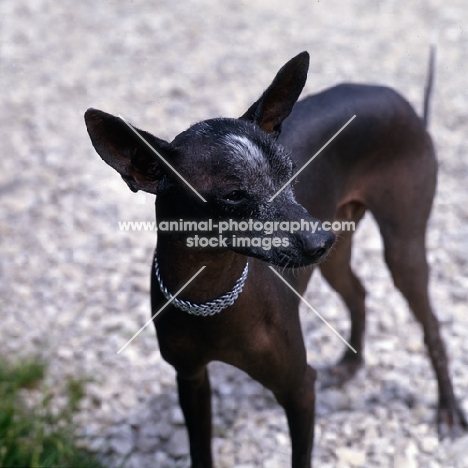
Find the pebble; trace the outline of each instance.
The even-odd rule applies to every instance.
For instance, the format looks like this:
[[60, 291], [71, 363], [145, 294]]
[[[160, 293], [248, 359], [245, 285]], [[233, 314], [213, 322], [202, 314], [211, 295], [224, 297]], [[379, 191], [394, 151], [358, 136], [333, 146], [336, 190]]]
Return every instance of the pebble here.
[[[435, 19], [440, 22], [439, 47], [430, 129], [438, 151], [440, 167], [438, 190], [428, 229], [428, 256], [431, 266], [431, 295], [446, 341], [458, 396], [468, 411], [467, 273], [466, 224], [468, 209], [466, 125], [466, 78], [460, 65], [468, 61], [464, 27], [468, 22], [465, 0], [408, 2], [403, 10], [394, 2], [363, 0], [320, 2], [291, 0], [286, 9], [280, 0], [249, 2], [174, 1], [160, 0], [156, 11], [143, 1], [75, 2], [72, 13], [67, 5], [53, 1], [2, 0], [1, 86], [0, 127], [0, 199], [0, 296], [2, 300], [2, 325], [0, 329], [0, 356], [27, 356], [42, 352], [50, 361], [47, 386], [61, 391], [69, 375], [89, 381], [78, 420], [80, 442], [103, 456], [111, 468], [120, 467], [127, 456], [129, 468], [184, 468], [189, 467], [187, 434], [177, 400], [174, 371], [161, 357], [151, 324], [120, 354], [116, 353], [149, 318], [149, 277], [155, 232], [119, 232], [117, 220], [153, 220], [153, 196], [131, 193], [118, 175], [95, 154], [84, 127], [83, 111], [91, 106], [128, 117], [135, 124], [169, 140], [196, 121], [209, 117], [240, 115], [267, 86], [282, 63], [303, 49], [311, 51], [311, 65], [304, 95], [343, 81], [380, 83], [398, 88], [421, 113], [428, 49]], [[372, 216], [366, 214], [356, 234], [352, 265], [367, 288], [366, 365], [343, 389], [317, 390], [315, 465], [322, 467], [348, 466], [409, 467], [468, 466], [468, 438], [439, 443], [434, 423], [437, 397], [435, 380], [428, 361], [421, 332], [396, 289], [382, 259], [382, 241]], [[291, 456], [287, 420], [272, 394], [233, 368], [215, 362], [210, 367], [213, 391], [214, 455], [219, 468], [287, 468]], [[312, 313], [303, 307], [301, 315], [309, 362], [316, 367], [337, 361], [345, 345]], [[340, 300], [317, 274], [306, 297], [341, 334], [348, 336], [349, 320]], [[57, 408], [64, 398], [54, 399]]]
[[187, 432], [185, 428], [180, 428], [174, 429], [170, 438], [167, 445], [167, 449], [169, 454], [176, 457], [187, 454], [189, 450], [188, 439]]
[[[336, 454], [339, 464], [343, 466], [360, 467], [364, 466], [366, 461], [366, 456], [365, 452], [349, 448], [344, 447], [336, 449]], [[397, 466], [403, 466], [402, 464]]]
[[468, 465], [468, 436], [463, 436], [465, 437], [459, 439], [447, 447], [447, 451], [448, 461], [455, 462], [460, 464], [465, 463]]
[[418, 464], [417, 461], [414, 456], [413, 456], [406, 454], [396, 454], [394, 458], [393, 466], [397, 467], [414, 468], [418, 468]]
[[435, 437], [426, 437], [422, 439], [420, 443], [422, 451], [426, 452], [427, 453], [431, 453], [435, 451], [438, 447], [439, 446], [439, 442], [437, 438]]
[[146, 453], [154, 453], [158, 448], [160, 443], [159, 434], [159, 430], [157, 426], [150, 425], [146, 425], [138, 429], [136, 440], [136, 450]]
[[129, 454], [132, 450], [134, 445], [133, 440], [133, 435], [130, 426], [126, 424], [121, 424], [123, 425], [118, 426], [113, 429], [113, 434], [109, 442], [110, 447], [116, 454], [121, 455], [125, 455]]
[[185, 423], [184, 417], [182, 411], [178, 405], [171, 410], [170, 422], [175, 425], [184, 425]]

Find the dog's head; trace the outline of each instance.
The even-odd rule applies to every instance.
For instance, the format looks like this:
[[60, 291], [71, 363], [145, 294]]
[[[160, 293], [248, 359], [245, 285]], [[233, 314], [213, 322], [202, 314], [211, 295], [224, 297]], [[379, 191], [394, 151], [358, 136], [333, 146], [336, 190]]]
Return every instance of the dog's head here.
[[[170, 144], [148, 133], [135, 129], [121, 119], [97, 110], [89, 109], [85, 115], [86, 125], [94, 147], [103, 160], [119, 172], [132, 191], [142, 190], [158, 195], [158, 221], [182, 220], [200, 221], [211, 219], [214, 226], [231, 221], [221, 235], [226, 239], [226, 245], [234, 251], [279, 265], [295, 267], [317, 262], [324, 258], [334, 241], [334, 234], [320, 229], [319, 223], [295, 200], [292, 185], [295, 168], [293, 161], [282, 146], [276, 142], [283, 121], [290, 113], [302, 90], [306, 80], [309, 60], [308, 54], [304, 51], [283, 66], [272, 83], [258, 100], [238, 119], [220, 118], [199, 122], [180, 134]], [[293, 223], [301, 222], [303, 227], [310, 223], [316, 223], [316, 231], [287, 229]], [[190, 231], [186, 237], [195, 235]]]

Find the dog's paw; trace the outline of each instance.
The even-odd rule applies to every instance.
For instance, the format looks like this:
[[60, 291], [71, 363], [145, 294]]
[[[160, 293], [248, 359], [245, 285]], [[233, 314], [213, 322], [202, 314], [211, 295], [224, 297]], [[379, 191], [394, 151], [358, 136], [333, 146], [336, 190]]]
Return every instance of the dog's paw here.
[[318, 369], [318, 381], [321, 389], [325, 389], [333, 387], [338, 388], [342, 386], [354, 376], [362, 365], [362, 361], [355, 361], [348, 360], [344, 361], [341, 361], [334, 365]]
[[439, 439], [449, 438], [453, 439], [465, 435], [468, 430], [468, 424], [465, 416], [462, 410], [455, 404], [449, 408], [439, 408], [437, 418]]

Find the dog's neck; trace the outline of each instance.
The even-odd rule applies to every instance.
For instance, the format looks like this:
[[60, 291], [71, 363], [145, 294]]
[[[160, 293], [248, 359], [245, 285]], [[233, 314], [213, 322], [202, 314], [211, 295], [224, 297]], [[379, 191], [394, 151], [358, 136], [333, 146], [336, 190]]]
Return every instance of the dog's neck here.
[[158, 262], [161, 279], [168, 290], [173, 294], [179, 289], [194, 275], [203, 267], [205, 267], [198, 277], [181, 292], [180, 298], [196, 303], [202, 303], [213, 300], [231, 290], [243, 273], [248, 259], [247, 257], [228, 250], [220, 250], [208, 252], [201, 248], [197, 249], [188, 247], [175, 236], [165, 234], [159, 235], [155, 254]]
[[[234, 252], [226, 248], [215, 249], [196, 247], [188, 247], [186, 243], [187, 233], [181, 232], [165, 232], [159, 231], [157, 245], [155, 254], [157, 259], [160, 276], [167, 290], [173, 294], [177, 291], [194, 275], [204, 266], [205, 267], [198, 277], [181, 292], [179, 298], [196, 303], [204, 303], [217, 298], [232, 290], [236, 283], [243, 274], [247, 263], [248, 257]], [[158, 210], [158, 202], [156, 210], [158, 223], [162, 221], [160, 213], [165, 210]]]
[[[192, 315], [205, 317], [215, 315], [221, 312], [228, 307], [233, 305], [239, 296], [243, 289], [248, 275], [248, 262], [247, 262], [241, 275], [237, 280], [233, 288], [222, 295], [202, 303], [196, 303], [180, 299], [177, 297], [180, 291], [175, 294], [173, 294], [168, 290], [163, 281], [159, 269], [159, 265], [157, 260], [157, 256], [154, 257], [154, 274], [158, 283], [160, 290], [168, 301], [171, 301], [174, 306]], [[197, 275], [202, 271], [201, 269], [195, 274]]]

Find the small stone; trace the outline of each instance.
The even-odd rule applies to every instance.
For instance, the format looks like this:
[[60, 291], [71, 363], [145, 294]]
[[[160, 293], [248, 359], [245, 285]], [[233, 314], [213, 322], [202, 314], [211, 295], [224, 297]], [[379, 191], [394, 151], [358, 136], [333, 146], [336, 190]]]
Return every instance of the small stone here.
[[334, 389], [332, 388], [323, 393], [323, 402], [327, 407], [332, 409], [333, 412], [343, 411], [344, 410], [349, 409], [349, 396], [342, 390]]
[[142, 468], [145, 466], [144, 459], [142, 455], [137, 453], [132, 453], [130, 456], [126, 465], [127, 468]]
[[234, 445], [232, 441], [227, 439], [217, 438], [213, 438], [212, 442], [213, 452], [219, 468], [231, 468], [236, 465], [235, 460], [234, 453]]
[[155, 460], [154, 466], [158, 467], [163, 466], [169, 462], [169, 458], [165, 452], [156, 452], [154, 455], [154, 462]]
[[130, 426], [126, 424], [121, 425], [116, 427], [113, 432], [113, 435], [110, 437], [109, 444], [110, 449], [116, 453], [121, 455], [125, 455], [131, 452], [133, 448], [133, 436], [132, 431]]
[[65, 347], [63, 347], [59, 349], [57, 353], [60, 358], [65, 359], [71, 359], [73, 356], [73, 349]]
[[184, 416], [180, 407], [174, 407], [171, 411], [170, 421], [174, 424], [177, 425], [184, 425], [185, 421]]
[[167, 445], [167, 452], [173, 456], [177, 457], [185, 455], [189, 452], [189, 447], [188, 438], [186, 430], [181, 428], [182, 429], [175, 429], [172, 434]]
[[231, 395], [233, 392], [233, 387], [231, 384], [227, 383], [220, 383], [217, 388], [219, 394], [224, 396], [227, 395]]
[[276, 434], [276, 438], [278, 445], [283, 446], [281, 447], [286, 447], [290, 445], [290, 440], [288, 436], [284, 433], [281, 432]]
[[94, 438], [86, 444], [86, 448], [92, 452], [99, 452], [103, 453], [105, 450], [104, 451], [105, 443], [105, 439], [102, 437], [98, 437]]
[[438, 438], [434, 437], [426, 437], [422, 439], [421, 440], [421, 450], [424, 452], [429, 453], [433, 453], [437, 448], [439, 444]]
[[161, 423], [155, 424], [155, 427], [159, 437], [162, 440], [168, 440], [171, 435], [173, 431], [173, 429], [170, 424], [162, 422]]
[[405, 452], [409, 457], [413, 457], [417, 455], [419, 452], [418, 448], [415, 442], [414, 441], [410, 441], [407, 445], [405, 451]]
[[284, 465], [284, 460], [274, 457], [276, 458], [271, 458], [264, 461], [263, 466], [263, 468], [284, 468], [285, 464]]
[[150, 453], [154, 452], [157, 448], [160, 442], [159, 435], [159, 431], [157, 427], [153, 425], [148, 425], [140, 428], [139, 433], [136, 440], [136, 449], [141, 451], [145, 453]]
[[448, 461], [458, 462], [460, 467], [461, 466], [460, 462], [464, 462], [468, 464], [468, 454], [467, 450], [468, 444], [468, 435], [455, 441], [447, 446], [446, 450]]
[[412, 468], [418, 468], [418, 465], [414, 457], [406, 454], [399, 454], [394, 456], [394, 459], [393, 466], [397, 467]]
[[417, 338], [411, 337], [407, 342], [407, 350], [413, 353], [418, 353], [423, 351], [424, 347], [424, 346], [422, 338]]
[[365, 452], [359, 450], [346, 447], [341, 447], [336, 450], [336, 455], [338, 459], [338, 462], [346, 466], [359, 467], [364, 466], [366, 460], [366, 456]]

